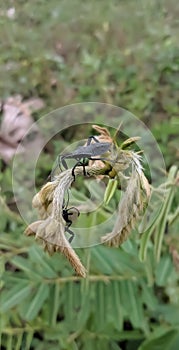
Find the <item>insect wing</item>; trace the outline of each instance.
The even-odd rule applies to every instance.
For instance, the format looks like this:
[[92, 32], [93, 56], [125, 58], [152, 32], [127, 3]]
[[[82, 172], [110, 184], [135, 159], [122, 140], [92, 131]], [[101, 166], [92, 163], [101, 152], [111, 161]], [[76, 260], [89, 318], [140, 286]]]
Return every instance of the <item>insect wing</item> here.
[[101, 155], [107, 152], [109, 149], [111, 145], [111, 143], [107, 143], [109, 142], [105, 143], [98, 143], [92, 144], [88, 147], [91, 147], [91, 156]]

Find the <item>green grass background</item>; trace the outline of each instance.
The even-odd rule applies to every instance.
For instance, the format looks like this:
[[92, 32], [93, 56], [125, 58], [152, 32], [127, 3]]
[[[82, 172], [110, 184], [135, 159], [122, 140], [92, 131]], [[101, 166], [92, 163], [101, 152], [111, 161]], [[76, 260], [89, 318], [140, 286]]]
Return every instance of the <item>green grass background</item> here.
[[[178, 74], [179, 70], [178, 25], [179, 6], [177, 0], [144, 0], [111, 0], [86, 1], [76, 0], [51, 0], [12, 1], [8, 0], [0, 3], [0, 43], [1, 47], [0, 64], [0, 97], [4, 99], [15, 94], [21, 94], [24, 99], [34, 96], [38, 96], [44, 99], [46, 105], [42, 111], [33, 115], [35, 119], [56, 108], [78, 102], [105, 102], [125, 108], [144, 121], [154, 134], [164, 155], [167, 171], [173, 165], [177, 165], [178, 149]], [[1, 278], [1, 317], [0, 321], [2, 349], [12, 350], [43, 350], [47, 349], [74, 350], [110, 349], [145, 350], [179, 350], [179, 277], [172, 260], [167, 243], [161, 231], [162, 223], [167, 221], [174, 215], [175, 220], [171, 220], [168, 236], [178, 245], [177, 190], [169, 194], [170, 201], [165, 202], [167, 208], [155, 229], [163, 243], [160, 261], [156, 262], [155, 253], [156, 242], [152, 239], [147, 242], [148, 250], [147, 258], [143, 263], [139, 259], [138, 254], [140, 241], [136, 231], [121, 248], [112, 249], [102, 246], [78, 251], [89, 272], [89, 277], [82, 281], [74, 276], [71, 268], [64, 258], [58, 255], [48, 257], [36, 243], [23, 235], [24, 225], [16, 215], [8, 211], [6, 204], [10, 204], [13, 197], [11, 182], [11, 165], [7, 167], [2, 164], [0, 183], [2, 192], [0, 222]], [[55, 157], [59, 153], [58, 142], [54, 141], [52, 154], [44, 153], [39, 162], [39, 169], [37, 173], [37, 185], [42, 185], [51, 169], [50, 157]], [[15, 19], [9, 18], [5, 15], [8, 8], [15, 8]], [[74, 140], [67, 131], [62, 141], [66, 145]], [[76, 130], [74, 139], [81, 138], [82, 130]]]

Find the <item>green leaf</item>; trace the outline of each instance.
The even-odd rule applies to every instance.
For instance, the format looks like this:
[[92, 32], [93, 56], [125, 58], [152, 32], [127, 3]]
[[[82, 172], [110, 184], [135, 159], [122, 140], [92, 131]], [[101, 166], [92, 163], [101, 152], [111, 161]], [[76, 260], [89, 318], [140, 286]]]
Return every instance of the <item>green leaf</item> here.
[[176, 166], [172, 166], [169, 172], [168, 179], [168, 181], [172, 183], [165, 200], [162, 211], [162, 216], [160, 219], [160, 221], [157, 226], [156, 231], [154, 238], [155, 238], [154, 243], [154, 248], [155, 252], [156, 260], [159, 261], [161, 252], [162, 244], [163, 239], [166, 225], [168, 219], [168, 215], [170, 211], [171, 207], [175, 192], [175, 189], [174, 182], [177, 170], [177, 168]]
[[117, 180], [113, 179], [109, 179], [105, 192], [104, 197], [104, 204], [107, 205], [110, 201], [111, 199], [114, 195], [117, 188], [118, 182]]
[[26, 335], [25, 350], [30, 350], [31, 349], [31, 345], [33, 340], [34, 332], [32, 331], [28, 331], [28, 333]]
[[113, 341], [114, 342], [110, 342], [110, 349], [113, 350], [122, 350], [122, 348]]
[[95, 264], [98, 270], [106, 274], [114, 274], [116, 273], [129, 278], [140, 275], [144, 273], [144, 269], [143, 264], [139, 261], [138, 256], [130, 255], [124, 251], [120, 248], [114, 248], [112, 249], [108, 247], [103, 246], [94, 247], [91, 253], [92, 255], [92, 260]]
[[[84, 338], [85, 346], [85, 350], [92, 350], [96, 349], [96, 339], [91, 339], [89, 338], [86, 342]], [[85, 336], [84, 337], [85, 339]]]
[[49, 286], [47, 285], [43, 285], [42, 283], [38, 289], [35, 295], [35, 296], [31, 302], [28, 308], [28, 310], [25, 319], [31, 321], [29, 320], [33, 320], [36, 317], [40, 310], [44, 302], [47, 298], [49, 294]]
[[47, 255], [37, 246], [32, 246], [29, 251], [29, 256], [31, 260], [38, 264], [38, 267], [41, 275], [47, 278], [54, 278], [58, 277], [58, 275], [51, 267], [46, 260], [47, 260]]
[[179, 325], [179, 305], [177, 304], [167, 304], [163, 305], [158, 305], [155, 310], [157, 315], [159, 315], [160, 319], [163, 319], [168, 323], [172, 325]]
[[60, 285], [59, 283], [55, 283], [51, 288], [50, 293], [51, 299], [50, 297], [51, 301], [50, 303], [50, 299], [48, 304], [49, 305], [49, 309], [50, 323], [53, 325], [51, 326], [55, 326], [55, 325], [57, 321], [57, 317], [59, 308], [60, 300]]
[[103, 252], [103, 247], [94, 247], [91, 254], [92, 254], [92, 261], [94, 258], [95, 266], [96, 266], [98, 271], [100, 271], [104, 272], [109, 275], [113, 273], [113, 270], [111, 266], [110, 260], [107, 253], [106, 255], [104, 251]]
[[155, 229], [155, 226], [158, 219], [159, 221], [158, 217], [153, 223], [142, 235], [141, 241], [140, 243], [139, 258], [141, 262], [144, 262], [146, 259], [147, 252], [148, 246], [148, 242]]
[[111, 306], [107, 317], [109, 321], [109, 318], [113, 320], [113, 327], [119, 331], [121, 331], [123, 328], [123, 320], [124, 322], [123, 315], [123, 309], [121, 301], [120, 288], [119, 289], [120, 282], [118, 281], [112, 281], [109, 286], [108, 291], [108, 300], [109, 298], [108, 303], [110, 303]]
[[17, 341], [15, 346], [15, 350], [21, 350], [22, 348], [23, 333], [21, 334], [17, 334]]
[[19, 285], [14, 288], [9, 292], [11, 293], [5, 292], [3, 296], [2, 294], [1, 304], [2, 304], [1, 308], [1, 312], [5, 312], [11, 308], [19, 304], [26, 298], [30, 295], [32, 290], [32, 285], [24, 286], [24, 283], [19, 283]]
[[97, 329], [99, 330], [103, 329], [105, 321], [105, 310], [107, 306], [107, 300], [106, 300], [107, 295], [105, 292], [105, 287], [104, 282], [98, 282], [96, 285], [96, 309], [95, 307], [96, 321], [97, 321], [96, 324]]
[[171, 260], [170, 256], [163, 256], [160, 261], [157, 265], [156, 270], [156, 284], [159, 286], [165, 286], [173, 270], [173, 264]]
[[74, 291], [76, 287], [76, 285], [72, 282], [70, 282], [64, 286], [65, 298], [63, 302], [64, 302], [64, 309], [65, 317], [67, 321], [69, 327], [72, 327], [73, 323], [74, 325], [74, 320], [73, 305], [73, 296], [75, 292]]
[[130, 306], [131, 314], [129, 314], [129, 319], [130, 317], [131, 321], [135, 328], [136, 328], [140, 327], [143, 321], [143, 320], [140, 316], [139, 311], [141, 307], [141, 306], [138, 301], [139, 299], [139, 297], [136, 292], [136, 285], [130, 281], [126, 281], [126, 293], [128, 297], [128, 302]]
[[[167, 217], [170, 209], [174, 194], [174, 185], [172, 185], [166, 197], [165, 198], [163, 205], [160, 211], [160, 212], [151, 225], [142, 235], [140, 246], [139, 254], [139, 258], [141, 261], [145, 261], [146, 259], [147, 250], [148, 246], [148, 242], [151, 236], [154, 232], [156, 229], [155, 238], [155, 253], [157, 260], [159, 260], [161, 251], [161, 247], [165, 228]], [[174, 165], [170, 170], [168, 177], [168, 181], [170, 182], [174, 182], [174, 178], [176, 174], [177, 169]]]
[[85, 327], [87, 321], [89, 317], [91, 312], [90, 297], [91, 285], [81, 296], [81, 305], [80, 312], [78, 312], [76, 320], [76, 327], [77, 331], [82, 331]]
[[177, 329], [173, 329], [166, 332], [166, 330], [163, 331], [164, 334], [158, 337], [144, 341], [140, 347], [139, 346], [139, 350], [158, 350], [162, 349], [163, 350], [167, 350], [172, 349], [172, 344], [176, 343], [175, 342], [176, 337], [178, 337], [178, 331]]
[[144, 318], [144, 315], [142, 306], [142, 302], [137, 286], [136, 282], [128, 281], [120, 281], [120, 286], [121, 302], [123, 306], [125, 314], [130, 320], [134, 328], [139, 328], [144, 330], [147, 331], [147, 327], [146, 322]]
[[32, 279], [36, 281], [41, 280], [41, 276], [36, 272], [35, 273], [33, 265], [26, 257], [26, 259], [20, 256], [15, 256], [15, 257], [11, 259], [12, 263], [17, 267], [28, 274], [31, 278]]
[[6, 350], [12, 350], [13, 338], [14, 337], [10, 334], [11, 335], [8, 335], [7, 341], [7, 345]]
[[142, 280], [140, 281], [141, 285], [141, 295], [142, 303], [146, 305], [150, 310], [155, 311], [158, 304], [158, 301], [154, 293], [153, 288], [147, 285], [146, 283], [147, 282]]

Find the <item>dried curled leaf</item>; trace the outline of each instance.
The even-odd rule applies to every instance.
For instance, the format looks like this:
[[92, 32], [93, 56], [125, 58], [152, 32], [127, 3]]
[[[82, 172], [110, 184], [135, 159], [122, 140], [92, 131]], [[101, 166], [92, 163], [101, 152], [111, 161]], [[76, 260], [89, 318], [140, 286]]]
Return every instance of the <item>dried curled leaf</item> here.
[[48, 182], [48, 183], [44, 185], [40, 191], [35, 195], [32, 201], [32, 203], [33, 207], [38, 209], [39, 216], [41, 219], [45, 219], [46, 218], [51, 214], [52, 210], [52, 204], [54, 192], [57, 185], [56, 182]]
[[141, 181], [140, 176], [137, 171], [133, 171], [132, 175], [129, 180], [126, 190], [119, 204], [118, 211], [118, 215], [112, 232], [107, 234], [101, 238], [102, 243], [105, 243], [110, 246], [118, 246], [122, 244], [128, 237], [130, 233], [134, 227], [136, 223], [139, 218], [144, 206], [144, 199], [142, 195], [141, 186]]
[[[86, 271], [79, 258], [75, 252], [72, 248], [67, 239], [65, 233], [65, 225], [66, 223], [63, 218], [63, 204], [65, 192], [71, 185], [74, 180], [70, 168], [56, 176], [53, 182], [49, 182], [43, 186], [41, 190], [34, 196], [32, 203], [34, 207], [38, 209], [39, 217], [42, 219], [32, 223], [26, 228], [25, 233], [28, 236], [34, 235], [36, 239], [41, 241], [44, 249], [50, 254], [57, 252], [61, 252], [69, 261], [79, 276], [84, 277], [86, 276]], [[107, 167], [101, 167], [98, 166], [94, 167], [85, 167], [89, 175], [93, 176], [96, 174], [104, 174]], [[78, 166], [75, 170], [75, 175], [83, 175], [83, 168]]]
[[65, 236], [63, 222], [58, 222], [51, 217], [49, 217], [45, 220], [40, 220], [35, 222], [28, 226], [24, 233], [28, 236], [35, 235], [35, 239], [42, 241], [43, 246], [44, 250], [48, 252], [51, 255], [56, 252], [60, 252], [66, 257], [73, 267], [77, 274], [82, 277], [86, 277], [86, 271], [79, 258], [75, 252], [70, 245]]
[[141, 185], [141, 189], [142, 188], [146, 195], [148, 200], [149, 200], [151, 193], [151, 189], [148, 181], [143, 172], [140, 174]]
[[[34, 147], [37, 149], [41, 150], [43, 146], [43, 139], [38, 128], [34, 123], [33, 118], [31, 114], [32, 111], [40, 109], [44, 107], [43, 99], [35, 98], [26, 101], [22, 101], [22, 96], [18, 95], [19, 96], [8, 97], [4, 102], [1, 107], [2, 111], [2, 120], [0, 126], [0, 155], [7, 164], [11, 160], [15, 153], [18, 146], [18, 152], [21, 152], [25, 154], [28, 153], [28, 149]], [[21, 145], [21, 148], [18, 143], [22, 140], [24, 136], [28, 131], [31, 126], [31, 132], [29, 135], [32, 137], [27, 137]]]
[[73, 176], [71, 175], [71, 171], [67, 170], [59, 175], [54, 182], [49, 182], [37, 193], [33, 199], [33, 206], [37, 208], [39, 212], [39, 216], [43, 219], [35, 222], [28, 226], [26, 230], [25, 229], [25, 234], [29, 236], [34, 234], [36, 239], [42, 241], [43, 246], [46, 251], [50, 254], [57, 252], [61, 252], [69, 261], [79, 276], [84, 277], [86, 276], [86, 271], [79, 258], [75, 252], [70, 245], [65, 235], [65, 222], [62, 215], [63, 207], [63, 203], [65, 192], [69, 187], [73, 180]]
[[107, 128], [99, 126], [100, 125], [92, 125], [93, 129], [97, 131], [100, 135], [95, 137], [101, 142], [110, 142], [112, 143], [113, 141], [111, 136]]

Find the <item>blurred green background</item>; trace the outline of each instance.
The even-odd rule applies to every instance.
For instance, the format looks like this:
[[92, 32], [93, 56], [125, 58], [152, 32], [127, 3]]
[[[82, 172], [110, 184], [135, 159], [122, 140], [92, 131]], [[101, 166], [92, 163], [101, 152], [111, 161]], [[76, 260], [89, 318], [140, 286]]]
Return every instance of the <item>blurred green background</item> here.
[[[1, 47], [0, 64], [0, 99], [4, 100], [8, 97], [20, 94], [24, 100], [34, 97], [40, 97], [44, 102], [44, 108], [33, 114], [35, 121], [46, 113], [65, 105], [80, 102], [104, 102], [125, 108], [144, 121], [153, 133], [164, 155], [167, 171], [178, 163], [178, 105], [179, 69], [178, 28], [179, 4], [177, 0], [144, 0], [100, 0], [96, 1], [66, 0], [30, 0], [7, 0], [0, 3], [0, 43]], [[164, 206], [163, 215], [155, 229], [155, 233], [159, 232], [163, 243], [160, 261], [155, 260], [155, 238], [148, 241], [148, 252], [146, 260], [141, 262], [138, 256], [140, 240], [136, 230], [122, 247], [113, 249], [102, 246], [77, 251], [89, 272], [87, 280], [76, 278], [67, 261], [61, 256], [57, 254], [51, 257], [44, 253], [39, 245], [22, 234], [25, 226], [14, 209], [11, 180], [12, 162], [8, 165], [1, 160], [0, 184], [2, 193], [0, 218], [1, 282], [1, 297], [0, 301], [1, 313], [0, 325], [1, 331], [1, 348], [9, 350], [43, 350], [49, 348], [53, 350], [90, 350], [94, 349], [131, 350], [178, 350], [179, 346], [179, 254], [178, 231], [179, 227], [177, 206], [178, 200], [176, 172]], [[58, 139], [52, 141], [40, 158], [37, 171], [37, 186], [42, 185], [50, 172], [52, 164], [59, 152]], [[73, 141], [82, 138], [82, 130], [75, 129], [74, 138], [72, 132], [65, 132], [60, 139], [62, 145], [66, 146]], [[86, 194], [85, 189], [82, 195], [84, 201]]]

